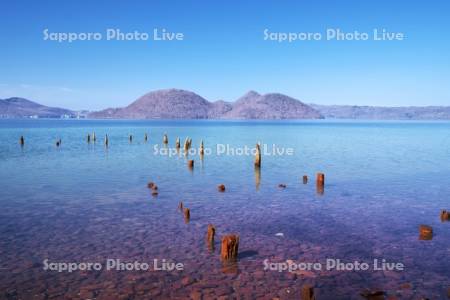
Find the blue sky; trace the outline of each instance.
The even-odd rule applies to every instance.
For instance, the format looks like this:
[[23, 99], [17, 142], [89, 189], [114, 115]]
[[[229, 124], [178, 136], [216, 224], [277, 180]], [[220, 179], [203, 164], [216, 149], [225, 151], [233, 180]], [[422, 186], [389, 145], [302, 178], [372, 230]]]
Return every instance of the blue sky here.
[[[233, 101], [249, 90], [284, 93], [308, 103], [399, 106], [412, 105], [450, 105], [450, 44], [449, 40], [450, 18], [450, 4], [446, 1], [349, 1], [186, 1], [19, 1], [0, 2], [0, 98], [20, 96], [48, 105], [79, 109], [97, 109], [127, 105], [140, 96], [152, 90], [173, 87], [191, 90], [212, 101], [220, 99]], [[104, 34], [107, 28], [117, 28], [124, 32], [136, 31], [152, 33], [154, 28], [184, 33], [184, 41], [83, 41], [61, 43], [43, 40], [43, 31], [46, 27], [51, 32], [99, 32]], [[271, 32], [323, 32], [328, 28], [339, 28], [345, 32], [371, 32], [374, 28], [403, 33], [407, 36], [404, 41], [300, 41], [289, 43], [264, 40], [263, 30], [267, 29]]]

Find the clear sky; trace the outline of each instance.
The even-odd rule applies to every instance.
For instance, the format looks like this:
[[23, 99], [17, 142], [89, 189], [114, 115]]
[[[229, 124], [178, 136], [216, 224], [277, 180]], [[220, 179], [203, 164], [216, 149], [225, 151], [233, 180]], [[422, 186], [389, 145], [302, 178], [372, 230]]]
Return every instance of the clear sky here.
[[[450, 1], [356, 1], [345, 0], [337, 1], [238, 1], [234, 0], [222, 1], [169, 1], [19, 1], [0, 1], [0, 98], [15, 96], [23, 97], [48, 105], [77, 109], [99, 109], [126, 105], [142, 95], [152, 90], [172, 87], [191, 90], [212, 101], [220, 99], [233, 101], [249, 90], [255, 90], [261, 93], [278, 92], [286, 94], [308, 103], [399, 106], [412, 105], [450, 105]], [[372, 33], [374, 28], [405, 33], [406, 39], [402, 41], [315, 41], [280, 42], [264, 40], [264, 29], [274, 32], [318, 32], [323, 34], [328, 28], [339, 28], [346, 33], [355, 31]], [[118, 28], [123, 32], [138, 31], [153, 34], [153, 28], [184, 33], [184, 41], [105, 41], [107, 28]], [[104, 40], [67, 42], [45, 41], [43, 31], [46, 27], [51, 32], [101, 32]]]

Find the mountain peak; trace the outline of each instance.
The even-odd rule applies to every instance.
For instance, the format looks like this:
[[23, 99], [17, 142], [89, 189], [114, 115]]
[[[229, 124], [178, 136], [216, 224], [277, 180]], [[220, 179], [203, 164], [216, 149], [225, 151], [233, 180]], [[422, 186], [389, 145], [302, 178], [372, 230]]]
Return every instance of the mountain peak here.
[[76, 114], [74, 112], [66, 109], [50, 107], [45, 106], [29, 100], [24, 98], [15, 97], [0, 100], [0, 118], [18, 118], [35, 117], [35, 116], [43, 118], [58, 118], [64, 115], [74, 116]]
[[262, 96], [259, 93], [253, 90], [251, 90], [247, 92], [243, 97], [255, 97]]
[[144, 95], [126, 107], [117, 109], [91, 113], [89, 117], [98, 118], [117, 118], [140, 119], [156, 119], [160, 118], [169, 119], [267, 119], [283, 119], [287, 118], [294, 119], [314, 119], [323, 117], [318, 112], [307, 105], [293, 98], [280, 94], [271, 94], [261, 95], [255, 91], [250, 91], [233, 103], [222, 101], [210, 102], [191, 91], [176, 89], [164, 89], [150, 92]]

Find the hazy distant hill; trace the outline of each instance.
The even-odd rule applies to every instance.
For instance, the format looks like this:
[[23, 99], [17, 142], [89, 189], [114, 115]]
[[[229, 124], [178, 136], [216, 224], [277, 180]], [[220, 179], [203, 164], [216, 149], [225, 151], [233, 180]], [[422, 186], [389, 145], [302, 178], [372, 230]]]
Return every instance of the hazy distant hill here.
[[0, 118], [28, 118], [33, 117], [42, 118], [81, 117], [118, 119], [317, 119], [321, 118], [336, 119], [400, 120], [450, 120], [450, 107], [437, 106], [419, 107], [382, 107], [339, 105], [326, 105], [306, 104], [298, 100], [282, 94], [272, 93], [262, 95], [252, 90], [234, 102], [226, 102], [221, 100], [214, 102], [210, 102], [198, 95], [190, 91], [175, 89], [151, 91], [124, 108], [110, 108], [103, 110], [89, 113], [85, 111], [76, 112], [61, 108], [48, 107], [26, 99], [16, 97], [0, 100]]
[[92, 118], [157, 119], [155, 118], [174, 119], [243, 119], [314, 119], [323, 117], [317, 111], [300, 101], [281, 94], [272, 94], [260, 95], [255, 92], [249, 92], [234, 103], [222, 101], [210, 102], [198, 95], [189, 91], [174, 89], [168, 89], [151, 92], [141, 97], [126, 107], [122, 108], [112, 108], [88, 114]]
[[208, 112], [210, 104], [207, 100], [192, 92], [183, 90], [173, 89], [161, 90], [148, 93], [138, 99], [126, 107], [113, 109], [108, 109], [88, 114], [92, 118], [108, 118], [141, 119], [155, 119], [159, 118], [168, 119], [204, 119], [208, 117]]
[[298, 100], [282, 94], [274, 93], [261, 95], [254, 91], [250, 91], [245, 95], [237, 100], [232, 106], [232, 109], [227, 112], [223, 115], [223, 118], [238, 119], [316, 119], [323, 118], [319, 112]]
[[311, 106], [320, 112], [325, 118], [346, 119], [393, 120], [450, 120], [450, 107], [435, 106], [421, 107], [383, 107], [361, 106], [337, 105], [319, 105], [311, 104]]
[[15, 98], [0, 99], [0, 118], [27, 118], [31, 117], [46, 118], [59, 118], [63, 116], [70, 117], [74, 117], [75, 113], [70, 110], [60, 108], [48, 107], [34, 102], [26, 99], [14, 97]]

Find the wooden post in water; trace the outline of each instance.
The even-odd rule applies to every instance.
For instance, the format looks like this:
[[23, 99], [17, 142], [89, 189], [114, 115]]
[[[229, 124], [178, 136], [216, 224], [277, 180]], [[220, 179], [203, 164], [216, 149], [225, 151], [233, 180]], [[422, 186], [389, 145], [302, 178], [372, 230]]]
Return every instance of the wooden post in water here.
[[307, 184], [308, 182], [308, 176], [307, 175], [303, 175], [303, 184]]
[[20, 145], [23, 146], [24, 146], [25, 141], [24, 140], [24, 136], [21, 136], [19, 140]]
[[107, 135], [106, 133], [105, 137], [105, 141], [104, 142], [106, 147], [108, 147], [109, 143], [108, 133]]
[[440, 217], [442, 222], [446, 221], [450, 221], [450, 211], [442, 210], [441, 213]]
[[214, 226], [211, 224], [209, 224], [207, 230], [207, 234], [206, 239], [208, 243], [212, 243], [213, 245], [215, 236], [215, 231], [216, 231]]
[[163, 144], [168, 144], [169, 140], [168, 142], [168, 137], [166, 133], [165, 133], [163, 137]]
[[185, 223], [188, 223], [190, 220], [190, 212], [189, 208], [184, 208], [184, 215]]
[[92, 134], [92, 139], [94, 143], [96, 142], [96, 138], [95, 133], [94, 131]]
[[303, 286], [301, 292], [301, 300], [314, 300], [316, 299], [314, 294], [314, 290], [313, 286], [307, 284]]
[[199, 152], [200, 156], [203, 156], [204, 154], [204, 145], [203, 140], [201, 140]]
[[217, 187], [219, 192], [225, 192], [225, 185], [223, 184], [219, 184], [221, 185], [217, 185], [219, 186]]
[[319, 195], [323, 195], [324, 193], [325, 175], [324, 173], [317, 173], [316, 178], [316, 186], [317, 192]]
[[206, 241], [208, 248], [210, 251], [214, 251], [214, 247], [215, 231], [216, 231], [215, 227], [211, 224], [209, 224], [207, 230]]
[[129, 138], [129, 142], [132, 143], [133, 137], [130, 133]]
[[181, 138], [177, 137], [176, 142], [176, 148], [177, 150], [180, 149], [180, 139]]
[[61, 144], [61, 139], [60, 139], [56, 141], [56, 145], [58, 148]]
[[148, 138], [147, 133], [145, 133], [144, 136], [144, 141], [147, 142]]
[[87, 143], [90, 143], [91, 139], [91, 137], [89, 133], [87, 136]]
[[221, 248], [221, 256], [222, 260], [228, 261], [231, 260], [237, 260], [238, 254], [239, 240], [239, 236], [234, 234], [229, 234], [231, 235], [226, 235], [222, 237]]
[[257, 142], [256, 147], [255, 159], [254, 163], [255, 167], [256, 167], [260, 168], [261, 166], [261, 153], [260, 144], [258, 143]]
[[419, 228], [419, 239], [422, 240], [431, 240], [433, 237], [433, 230], [431, 226], [425, 225], [420, 225]]
[[188, 167], [189, 169], [193, 169], [194, 167], [194, 160], [188, 160]]
[[184, 150], [186, 153], [189, 149], [189, 138], [188, 136], [185, 140], [184, 145]]
[[184, 208], [183, 204], [184, 203], [180, 201], [178, 207], [179, 210], [182, 211], [183, 211], [183, 206]]

